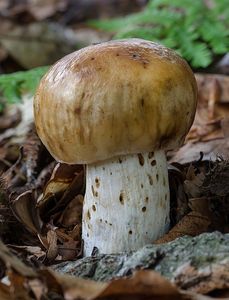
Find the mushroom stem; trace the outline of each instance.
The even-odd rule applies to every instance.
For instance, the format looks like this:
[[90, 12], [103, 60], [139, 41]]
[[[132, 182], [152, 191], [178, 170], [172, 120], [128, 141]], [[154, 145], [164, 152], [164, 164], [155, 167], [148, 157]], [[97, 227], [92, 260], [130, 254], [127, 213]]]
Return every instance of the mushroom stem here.
[[84, 256], [90, 256], [95, 246], [100, 253], [114, 253], [133, 250], [152, 242], [163, 235], [168, 230], [169, 224], [169, 192], [168, 175], [166, 157], [163, 150], [159, 150], [152, 153], [136, 154], [117, 157], [112, 159], [93, 164], [87, 165], [86, 184], [86, 191], [83, 210], [83, 220], [82, 237], [84, 241]]

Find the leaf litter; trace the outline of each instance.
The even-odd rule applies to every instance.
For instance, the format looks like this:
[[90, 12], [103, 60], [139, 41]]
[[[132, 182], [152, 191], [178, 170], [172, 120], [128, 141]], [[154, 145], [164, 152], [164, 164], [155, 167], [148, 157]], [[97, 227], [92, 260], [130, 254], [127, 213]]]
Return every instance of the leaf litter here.
[[[106, 283], [87, 281], [67, 275], [62, 275], [53, 271], [46, 267], [65, 261], [79, 259], [82, 255], [81, 228], [83, 197], [85, 190], [85, 170], [83, 165], [76, 165], [70, 166], [55, 162], [44, 147], [36, 134], [32, 121], [23, 117], [23, 110], [28, 106], [17, 106], [10, 112], [6, 112], [1, 117], [3, 121], [0, 127], [0, 167], [1, 181], [0, 197], [1, 201], [0, 212], [0, 232], [3, 240], [8, 246], [9, 250], [1, 242], [0, 247], [0, 257], [2, 269], [0, 289], [1, 299], [124, 299], [136, 299], [207, 299], [211, 297], [199, 295], [207, 293], [228, 295], [229, 286], [224, 279], [227, 275], [225, 269], [219, 267], [215, 269], [208, 285], [212, 285], [212, 289], [205, 289], [207, 278], [203, 277], [202, 284], [197, 293], [188, 291], [185, 281], [189, 276], [195, 278], [201, 275], [189, 266], [181, 272], [181, 276], [172, 284], [157, 273], [152, 271], [136, 271], [133, 276], [123, 278]], [[216, 156], [211, 160], [199, 151], [203, 142], [211, 154], [212, 148], [212, 142], [220, 145], [221, 149], [227, 151], [227, 143], [229, 123], [229, 95], [226, 89], [228, 82], [226, 76], [214, 78], [202, 75], [197, 75], [200, 93], [197, 115], [185, 145], [185, 156], [182, 148], [176, 153], [169, 153], [169, 179], [171, 194], [171, 230], [154, 244], [167, 243], [185, 235], [196, 236], [204, 232], [211, 232], [217, 230], [225, 233], [229, 233], [229, 177], [229, 161]], [[24, 130], [22, 135], [17, 129], [18, 125]], [[216, 154], [222, 155], [222, 151]], [[175, 284], [182, 289], [177, 288]]]

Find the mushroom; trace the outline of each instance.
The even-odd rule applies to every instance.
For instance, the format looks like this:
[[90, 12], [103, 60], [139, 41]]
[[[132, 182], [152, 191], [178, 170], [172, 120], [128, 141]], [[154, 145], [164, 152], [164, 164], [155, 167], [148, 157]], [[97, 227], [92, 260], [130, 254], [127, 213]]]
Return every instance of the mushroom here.
[[84, 255], [89, 256], [95, 248], [101, 253], [113, 253], [134, 250], [162, 236], [169, 228], [170, 219], [169, 215], [170, 209], [168, 175], [165, 150], [174, 149], [180, 146], [189, 130], [194, 118], [197, 98], [197, 88], [195, 78], [188, 64], [172, 50], [156, 43], [140, 39], [127, 39], [106, 42], [81, 49], [61, 59], [49, 70], [40, 83], [35, 96], [34, 105], [35, 122], [38, 134], [42, 141], [54, 158], [58, 161], [70, 164], [86, 164], [86, 190], [83, 207], [82, 228], [82, 237], [84, 241]]

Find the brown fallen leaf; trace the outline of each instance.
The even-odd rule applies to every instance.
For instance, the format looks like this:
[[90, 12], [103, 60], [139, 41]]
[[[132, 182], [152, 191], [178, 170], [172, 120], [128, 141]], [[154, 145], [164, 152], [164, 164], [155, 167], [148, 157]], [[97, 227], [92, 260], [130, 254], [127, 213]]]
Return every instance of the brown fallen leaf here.
[[0, 283], [0, 299], [3, 300], [12, 300], [12, 297], [10, 296], [12, 296], [10, 292], [9, 286], [6, 285], [1, 282]]
[[66, 261], [72, 260], [76, 259], [80, 251], [79, 246], [79, 241], [76, 241], [72, 239], [69, 239], [69, 240], [65, 242], [61, 245], [59, 245], [58, 250], [59, 255], [61, 256], [61, 260]]
[[57, 257], [58, 253], [57, 238], [57, 235], [55, 231], [56, 230], [49, 230], [47, 234], [47, 241], [48, 245], [47, 254], [47, 258], [49, 261], [53, 261]]
[[225, 159], [229, 159], [229, 138], [220, 138], [222, 139], [218, 139], [210, 140], [206, 142], [200, 142], [196, 143], [188, 142], [176, 152], [172, 154], [172, 156], [170, 160], [170, 162], [178, 162], [181, 164], [189, 163], [194, 161], [198, 161], [199, 157], [200, 157], [200, 153], [203, 153], [203, 159], [206, 160], [216, 161], [219, 156], [224, 158]]
[[22, 276], [16, 272], [12, 271], [13, 270], [8, 270], [7, 272], [9, 283], [10, 281], [10, 286], [11, 298], [16, 300], [17, 299], [30, 300], [31, 298], [29, 294], [30, 294], [30, 290], [29, 288], [25, 288], [26, 282], [26, 277]]
[[83, 195], [78, 194], [68, 205], [67, 205], [58, 221], [60, 223], [65, 227], [69, 227], [73, 225], [80, 224], [82, 223], [82, 213], [83, 199], [84, 199]]
[[42, 197], [39, 200], [38, 205], [41, 210], [43, 205], [44, 206], [53, 195], [57, 195], [61, 193], [64, 193], [67, 189], [78, 173], [82, 171], [82, 166], [80, 165], [72, 165], [62, 164], [58, 163], [53, 170], [51, 177], [47, 183], [44, 189]]
[[73, 277], [68, 275], [62, 275], [52, 272], [53, 275], [62, 288], [66, 300], [73, 300], [80, 299], [89, 300], [106, 299], [124, 300], [128, 299], [135, 300], [147, 300], [145, 299], [154, 300], [180, 300], [209, 300], [213, 298], [203, 296], [192, 292], [180, 291], [172, 284], [156, 272], [144, 270], [135, 272], [133, 276], [129, 278], [125, 278], [114, 280], [108, 283], [96, 282]]
[[5, 263], [7, 269], [16, 271], [16, 272], [22, 276], [30, 278], [35, 278], [36, 276], [36, 271], [35, 271], [31, 268], [27, 266], [23, 263], [15, 256], [11, 253], [5, 245], [0, 240], [0, 257], [1, 261]]
[[214, 74], [195, 74], [196, 79], [197, 81], [199, 94], [196, 114], [194, 122], [187, 136], [185, 145], [172, 154], [172, 161], [183, 163], [198, 160], [199, 154], [202, 151], [204, 155], [204, 159], [210, 159], [217, 160], [217, 155], [221, 155], [227, 160], [229, 151], [229, 139], [227, 138], [229, 129], [229, 123], [226, 121], [229, 117], [229, 76]]
[[195, 236], [208, 231], [209, 226], [211, 223], [210, 219], [206, 216], [203, 215], [199, 212], [192, 211], [186, 215], [166, 234], [161, 238], [155, 241], [154, 243], [157, 244], [165, 243], [173, 240], [179, 237], [186, 235]]
[[[218, 98], [217, 102], [222, 103], [229, 103], [229, 76], [217, 74], [204, 74], [196, 73], [195, 76], [197, 81], [199, 93], [201, 98], [208, 99], [210, 98], [212, 93], [217, 93], [216, 97]], [[218, 92], [214, 91], [218, 88]]]

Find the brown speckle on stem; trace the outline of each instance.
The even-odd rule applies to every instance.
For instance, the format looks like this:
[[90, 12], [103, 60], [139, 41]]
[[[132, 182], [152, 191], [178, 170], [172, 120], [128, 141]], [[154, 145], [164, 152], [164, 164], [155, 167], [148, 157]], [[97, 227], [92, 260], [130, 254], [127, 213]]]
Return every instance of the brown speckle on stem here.
[[148, 155], [149, 160], [150, 159], [154, 156], [154, 152], [149, 152]]
[[129, 234], [131, 235], [132, 234], [132, 230], [129, 230]]
[[119, 200], [122, 205], [124, 205], [124, 194], [122, 190], [120, 193]]
[[156, 160], [152, 160], [151, 162], [151, 166], [155, 166], [156, 164]]
[[140, 152], [138, 155], [139, 163], [142, 167], [144, 164], [144, 158]]
[[90, 211], [88, 209], [87, 214], [87, 216], [90, 221], [91, 218]]
[[146, 207], [144, 207], [146, 206], [142, 207], [142, 212], [145, 212], [146, 211]]
[[94, 187], [92, 184], [91, 188], [93, 196], [95, 196], [95, 192]]
[[100, 185], [100, 182], [98, 178], [96, 176], [95, 180], [96, 186], [98, 189]]
[[148, 177], [150, 185], [153, 185], [153, 179], [151, 175], [149, 174], [148, 173]]
[[95, 211], [96, 211], [96, 206], [94, 205], [92, 205], [92, 210]]

